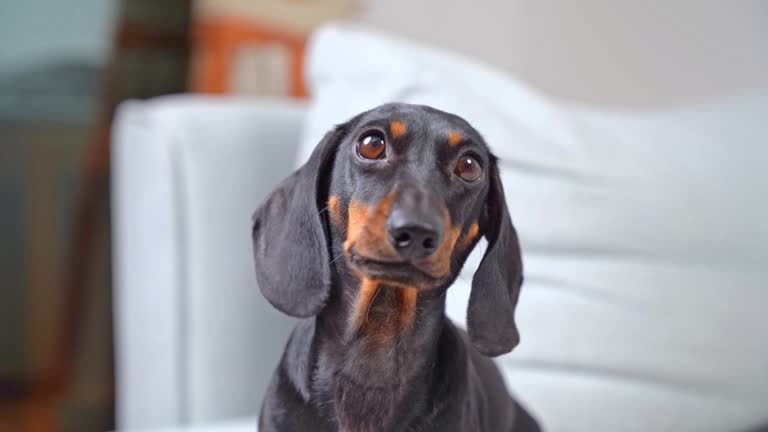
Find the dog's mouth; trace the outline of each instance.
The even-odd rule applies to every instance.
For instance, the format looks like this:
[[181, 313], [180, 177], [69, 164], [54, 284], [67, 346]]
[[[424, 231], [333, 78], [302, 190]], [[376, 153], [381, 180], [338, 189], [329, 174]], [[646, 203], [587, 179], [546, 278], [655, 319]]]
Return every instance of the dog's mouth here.
[[364, 256], [357, 253], [353, 250], [350, 250], [347, 255], [352, 266], [358, 271], [371, 279], [396, 286], [411, 287], [430, 287], [438, 285], [444, 277], [433, 275], [421, 269], [415, 264], [406, 260], [398, 260], [382, 259]]

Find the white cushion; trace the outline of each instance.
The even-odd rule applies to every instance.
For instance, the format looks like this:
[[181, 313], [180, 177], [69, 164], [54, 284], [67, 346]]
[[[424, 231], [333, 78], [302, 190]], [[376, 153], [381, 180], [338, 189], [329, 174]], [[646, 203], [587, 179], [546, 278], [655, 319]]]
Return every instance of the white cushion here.
[[[309, 49], [308, 78], [313, 97], [299, 159], [304, 160], [319, 139], [332, 126], [381, 103], [396, 101], [426, 104], [463, 116], [483, 134], [500, 160], [508, 204], [523, 245], [526, 279], [517, 314], [523, 342], [514, 352], [499, 359], [514, 393], [528, 406], [548, 430], [593, 431], [697, 430], [718, 431], [746, 428], [768, 419], [768, 320], [764, 311], [768, 301], [768, 214], [765, 131], [768, 96], [743, 97], [654, 111], [628, 112], [570, 107], [548, 100], [507, 75], [470, 60], [350, 26], [335, 25], [316, 32]], [[477, 250], [449, 294], [448, 315], [463, 324], [471, 276], [482, 250]]]

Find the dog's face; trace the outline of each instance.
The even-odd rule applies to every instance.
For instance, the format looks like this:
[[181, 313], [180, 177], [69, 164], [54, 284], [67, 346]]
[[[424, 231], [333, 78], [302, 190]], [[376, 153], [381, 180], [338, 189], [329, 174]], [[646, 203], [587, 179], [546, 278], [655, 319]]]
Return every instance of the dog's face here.
[[480, 236], [488, 238], [488, 249], [473, 278], [467, 320], [470, 339], [481, 352], [492, 356], [509, 351], [518, 343], [519, 337], [514, 320], [514, 310], [522, 281], [522, 266], [517, 236], [511, 222], [494, 158], [479, 133], [461, 118], [426, 106], [399, 104], [388, 104], [363, 113], [330, 131], [318, 145], [306, 164], [281, 184], [257, 210], [254, 216], [253, 236], [257, 278], [262, 293], [278, 309], [292, 316], [305, 317], [319, 313], [328, 299], [332, 277], [332, 264], [342, 258], [362, 284], [373, 283], [405, 288], [412, 293], [449, 286]]
[[423, 106], [399, 105], [386, 105], [366, 113], [351, 124], [338, 145], [330, 178], [327, 206], [334, 235], [343, 239], [343, 252], [350, 266], [359, 276], [384, 284], [421, 289], [444, 287], [452, 281], [477, 240], [481, 225], [486, 223], [484, 211], [489, 188], [489, 169], [494, 159], [479, 133], [461, 118]]

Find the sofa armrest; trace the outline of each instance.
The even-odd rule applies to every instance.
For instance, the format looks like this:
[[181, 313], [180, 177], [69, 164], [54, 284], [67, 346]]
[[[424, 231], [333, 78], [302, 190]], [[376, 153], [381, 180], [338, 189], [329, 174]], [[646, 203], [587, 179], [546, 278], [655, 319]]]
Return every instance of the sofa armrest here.
[[112, 143], [112, 193], [114, 306], [116, 351], [117, 421], [119, 429], [178, 425], [255, 414], [293, 322], [272, 309], [258, 292], [253, 268], [250, 234], [251, 213], [268, 192], [293, 169], [304, 115], [304, 106], [298, 102], [191, 96], [172, 96], [144, 102], [133, 101], [122, 104], [117, 114]]

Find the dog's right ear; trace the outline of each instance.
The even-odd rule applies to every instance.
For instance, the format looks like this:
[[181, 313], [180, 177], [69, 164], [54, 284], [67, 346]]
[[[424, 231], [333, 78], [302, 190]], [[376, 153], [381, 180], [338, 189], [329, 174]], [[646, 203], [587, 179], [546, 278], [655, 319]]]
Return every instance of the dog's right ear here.
[[264, 297], [278, 310], [295, 317], [307, 317], [315, 315], [322, 309], [329, 295], [331, 279], [327, 238], [319, 210], [325, 206], [326, 198], [324, 188], [331, 170], [339, 142], [344, 138], [349, 122], [327, 133], [317, 146], [306, 163], [280, 184], [257, 209], [253, 217], [252, 235], [257, 282]]

